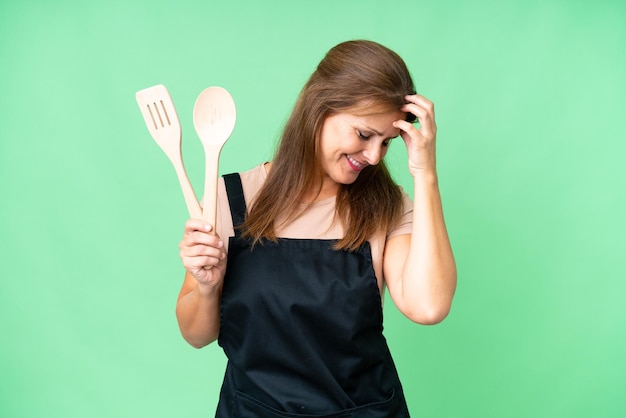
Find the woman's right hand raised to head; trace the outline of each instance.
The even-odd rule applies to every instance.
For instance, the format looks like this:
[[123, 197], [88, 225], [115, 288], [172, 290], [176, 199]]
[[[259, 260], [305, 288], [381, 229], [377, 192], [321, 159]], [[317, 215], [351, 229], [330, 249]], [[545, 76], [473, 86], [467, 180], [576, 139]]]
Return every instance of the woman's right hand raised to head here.
[[221, 285], [225, 273], [226, 261], [226, 256], [223, 243], [219, 236], [213, 232], [213, 228], [205, 221], [197, 219], [189, 219], [185, 224], [184, 235], [179, 245], [180, 255], [183, 265], [189, 274], [193, 276], [198, 283], [198, 290], [203, 290], [210, 291]]

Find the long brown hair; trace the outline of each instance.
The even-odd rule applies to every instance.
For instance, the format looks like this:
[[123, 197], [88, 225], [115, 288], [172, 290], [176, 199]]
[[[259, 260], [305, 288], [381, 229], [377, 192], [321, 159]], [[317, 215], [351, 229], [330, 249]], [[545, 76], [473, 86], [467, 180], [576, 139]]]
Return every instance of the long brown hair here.
[[[285, 128], [266, 181], [256, 197], [243, 227], [243, 236], [257, 243], [263, 239], [276, 240], [275, 229], [279, 218], [284, 224], [292, 221], [304, 212], [300, 205], [309, 194], [320, 192], [324, 175], [318, 156], [318, 135], [326, 117], [334, 113], [367, 106], [376, 111], [398, 111], [405, 102], [404, 96], [415, 92], [413, 82], [404, 61], [394, 52], [378, 43], [362, 40], [343, 42], [332, 48], [321, 61], [301, 92]], [[336, 199], [336, 216], [342, 223], [346, 235], [335, 244], [336, 249], [356, 250], [374, 234], [386, 230], [398, 221], [402, 213], [402, 197], [399, 189], [392, 179], [382, 159], [376, 166], [369, 166], [362, 170], [354, 183], [340, 186]], [[409, 113], [406, 119], [412, 122], [414, 117]]]

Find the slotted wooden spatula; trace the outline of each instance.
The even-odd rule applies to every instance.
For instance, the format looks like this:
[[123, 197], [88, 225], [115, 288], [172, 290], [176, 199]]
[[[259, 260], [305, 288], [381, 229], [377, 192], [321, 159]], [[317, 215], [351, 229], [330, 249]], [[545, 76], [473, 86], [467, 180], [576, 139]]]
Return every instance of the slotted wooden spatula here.
[[182, 138], [181, 127], [173, 102], [165, 86], [159, 84], [136, 92], [136, 99], [148, 129], [153, 138], [169, 158], [175, 169], [190, 216], [198, 219], [202, 219], [202, 210], [188, 177], [183, 163], [181, 147]]

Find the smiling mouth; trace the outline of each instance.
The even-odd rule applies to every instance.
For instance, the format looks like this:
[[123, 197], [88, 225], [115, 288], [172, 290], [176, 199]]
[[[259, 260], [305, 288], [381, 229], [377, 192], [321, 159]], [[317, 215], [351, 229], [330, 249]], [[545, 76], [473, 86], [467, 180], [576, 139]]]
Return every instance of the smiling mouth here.
[[360, 162], [354, 159], [348, 155], [346, 153], [346, 158], [349, 164], [353, 170], [358, 171], [362, 170], [366, 165], [366, 164]]

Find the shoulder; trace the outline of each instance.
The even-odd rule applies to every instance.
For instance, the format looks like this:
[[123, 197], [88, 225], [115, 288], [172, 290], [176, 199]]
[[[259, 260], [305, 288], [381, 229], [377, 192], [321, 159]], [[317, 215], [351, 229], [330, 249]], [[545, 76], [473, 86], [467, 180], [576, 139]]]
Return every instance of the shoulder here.
[[[266, 163], [262, 163], [248, 170], [236, 173], [240, 178], [246, 203], [249, 206], [251, 202], [257, 194], [267, 179], [267, 172], [265, 168]], [[224, 175], [220, 179], [218, 192], [221, 192], [220, 198], [227, 199], [227, 194], [226, 194], [224, 177], [233, 173]]]
[[[220, 236], [224, 238], [234, 236], [234, 231], [228, 196], [225, 185], [224, 177], [220, 177], [218, 184], [218, 225], [217, 229]], [[249, 206], [251, 201], [260, 189], [264, 182], [266, 177], [266, 172], [264, 166], [264, 162], [246, 171], [238, 172], [240, 177], [244, 194], [244, 198], [247, 206]], [[227, 245], [227, 240], [226, 238], [225, 245]]]
[[242, 183], [251, 183], [258, 182], [263, 183], [267, 177], [267, 172], [265, 168], [265, 162], [261, 163], [250, 169], [245, 171], [239, 172], [239, 174], [242, 180]]
[[245, 199], [248, 204], [254, 198], [265, 182], [267, 178], [267, 172], [265, 166], [266, 163], [264, 162], [248, 170], [239, 173], [241, 180]]

